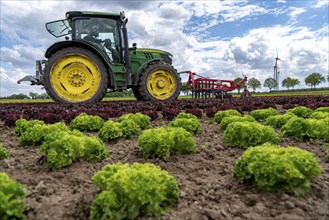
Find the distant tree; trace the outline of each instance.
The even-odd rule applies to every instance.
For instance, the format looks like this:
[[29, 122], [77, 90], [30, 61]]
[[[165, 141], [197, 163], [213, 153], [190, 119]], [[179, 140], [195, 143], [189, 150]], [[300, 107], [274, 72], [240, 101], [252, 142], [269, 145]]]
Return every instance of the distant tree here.
[[286, 78], [282, 81], [282, 87], [286, 87], [289, 91], [289, 87], [290, 89], [291, 87], [294, 88], [295, 86], [300, 84], [300, 81], [299, 80], [295, 78], [288, 77]]
[[291, 78], [289, 77], [285, 78], [282, 82], [282, 87], [284, 87], [288, 89], [288, 91], [291, 86], [290, 82]]
[[266, 87], [268, 87], [270, 91], [274, 88], [277, 87], [278, 83], [277, 82], [274, 78], [267, 78], [264, 82], [263, 86]]
[[14, 94], [6, 97], [6, 99], [30, 99], [30, 97], [24, 94], [20, 93], [21, 94]]
[[295, 86], [300, 84], [300, 81], [298, 79], [294, 78], [290, 80], [292, 81], [290, 83], [292, 88], [294, 89]]
[[43, 93], [39, 95], [38, 94], [37, 99], [50, 99], [50, 97], [47, 93]]
[[38, 93], [30, 92], [29, 95], [31, 98], [32, 99], [37, 99], [38, 95]]
[[254, 92], [255, 92], [257, 88], [261, 88], [261, 84], [259, 80], [255, 78], [251, 78], [250, 80], [249, 78], [248, 84], [249, 88], [252, 88]]
[[[235, 79], [234, 80], [235, 85], [236, 85], [243, 79], [239, 77]], [[237, 88], [239, 95], [240, 93], [241, 87], [240, 87], [238, 88]]]
[[316, 85], [319, 85], [320, 83], [325, 81], [325, 78], [319, 73], [313, 73], [311, 74], [305, 78], [305, 84], [314, 88], [315, 90]]

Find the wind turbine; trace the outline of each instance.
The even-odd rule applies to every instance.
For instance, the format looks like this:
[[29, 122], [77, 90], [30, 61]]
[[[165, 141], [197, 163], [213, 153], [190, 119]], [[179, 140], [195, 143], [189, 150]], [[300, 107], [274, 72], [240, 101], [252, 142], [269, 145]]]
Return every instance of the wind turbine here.
[[279, 76], [280, 72], [278, 66], [278, 61], [285, 62], [279, 58], [278, 55], [277, 46], [276, 48], [276, 55], [277, 55], [275, 59], [274, 72], [274, 79], [276, 80], [277, 84], [276, 88], [274, 89], [279, 90]]

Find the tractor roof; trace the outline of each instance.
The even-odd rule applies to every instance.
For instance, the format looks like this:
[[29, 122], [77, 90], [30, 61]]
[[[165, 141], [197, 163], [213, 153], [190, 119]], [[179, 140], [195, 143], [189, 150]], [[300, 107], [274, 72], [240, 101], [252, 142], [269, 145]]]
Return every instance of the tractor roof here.
[[70, 19], [74, 17], [101, 17], [112, 18], [116, 18], [116, 19], [120, 18], [120, 14], [116, 13], [101, 12], [87, 11], [70, 11], [66, 13], [66, 18]]

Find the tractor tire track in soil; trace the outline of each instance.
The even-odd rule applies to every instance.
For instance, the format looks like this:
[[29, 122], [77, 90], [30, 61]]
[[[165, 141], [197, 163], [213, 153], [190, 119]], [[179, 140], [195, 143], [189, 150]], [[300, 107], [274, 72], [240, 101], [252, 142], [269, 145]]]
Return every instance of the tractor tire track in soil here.
[[[202, 132], [195, 136], [198, 150], [195, 154], [171, 156], [167, 162], [157, 159], [147, 159], [142, 157], [136, 138], [129, 140], [121, 140], [105, 143], [112, 152], [111, 155], [100, 163], [93, 164], [83, 161], [78, 161], [67, 167], [56, 171], [49, 170], [37, 146], [23, 148], [18, 146], [18, 137], [14, 134], [13, 127], [6, 126], [1, 122], [0, 127], [1, 131], [0, 140], [6, 148], [10, 150], [9, 158], [0, 162], [0, 172], [6, 172], [12, 178], [23, 184], [30, 192], [25, 201], [28, 207], [27, 215], [29, 220], [66, 219], [88, 219], [91, 203], [98, 191], [96, 187], [91, 181], [91, 177], [105, 165], [119, 162], [128, 163], [138, 162], [142, 163], [149, 162], [159, 166], [168, 171], [176, 177], [180, 188], [180, 196], [179, 201], [168, 214], [163, 215], [160, 219], [193, 219], [197, 220], [220, 219], [329, 219], [328, 205], [329, 201], [329, 167], [325, 157], [325, 146], [321, 144], [295, 142], [289, 139], [281, 141], [282, 146], [295, 146], [314, 153], [323, 169], [323, 176], [312, 179], [312, 185], [310, 191], [303, 197], [296, 197], [286, 194], [272, 193], [260, 191], [250, 186], [239, 183], [232, 175], [232, 170], [235, 162], [243, 153], [244, 149], [231, 148], [223, 146], [222, 141], [223, 133], [217, 124], [212, 124], [208, 119], [201, 119], [202, 126]], [[158, 119], [151, 122], [152, 127], [161, 126], [168, 122]], [[138, 219], [155, 219], [143, 217]]]

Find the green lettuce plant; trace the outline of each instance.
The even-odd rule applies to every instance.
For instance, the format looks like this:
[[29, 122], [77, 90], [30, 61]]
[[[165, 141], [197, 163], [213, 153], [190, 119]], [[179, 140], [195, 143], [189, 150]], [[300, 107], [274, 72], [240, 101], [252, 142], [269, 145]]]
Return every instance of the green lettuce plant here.
[[24, 213], [25, 209], [26, 208], [24, 203], [23, 200], [27, 194], [27, 192], [25, 188], [20, 184], [14, 180], [9, 177], [6, 173], [1, 173], [0, 171], [0, 216], [2, 220], [21, 219], [27, 218], [26, 217]]
[[270, 108], [264, 109], [260, 109], [251, 111], [250, 114], [253, 117], [258, 121], [265, 121], [268, 117], [277, 115], [279, 114], [278, 110], [275, 109], [271, 107]]
[[145, 156], [150, 157], [154, 157], [163, 159], [167, 159], [170, 155], [176, 153], [176, 152], [181, 153], [189, 153], [196, 152], [195, 142], [191, 133], [182, 128], [170, 127], [165, 128], [158, 128], [145, 130], [139, 137], [138, 140], [139, 145], [143, 150]]
[[292, 117], [296, 117], [296, 115], [289, 113], [288, 113], [281, 115], [269, 116], [266, 120], [264, 124], [267, 125], [268, 125], [274, 128], [280, 128], [288, 122]]
[[281, 129], [283, 136], [293, 137], [297, 140], [301, 141], [305, 139], [307, 136], [307, 132], [309, 129], [309, 123], [305, 119], [298, 117], [294, 117], [289, 120], [288, 121]]
[[314, 110], [316, 112], [329, 112], [329, 106], [325, 107], [320, 107]]
[[179, 127], [184, 129], [189, 132], [193, 134], [195, 134], [199, 132], [201, 128], [201, 125], [198, 119], [190, 118], [175, 118], [167, 125], [170, 127]]
[[181, 112], [174, 118], [179, 118], [183, 119], [181, 118], [189, 119], [193, 119], [198, 120], [198, 117], [192, 114], [183, 112]]
[[174, 146], [175, 142], [172, 133], [167, 131], [166, 128], [157, 128], [153, 129], [150, 129], [143, 131], [143, 133], [139, 136], [138, 141], [139, 146], [143, 149], [143, 152], [146, 157], [154, 157], [163, 159], [167, 159], [170, 155], [170, 149]]
[[101, 118], [102, 117], [89, 115], [85, 113], [81, 113], [81, 114], [77, 116], [71, 121], [70, 126], [71, 129], [76, 129], [82, 131], [97, 131], [103, 126], [104, 122], [105, 121]]
[[221, 129], [225, 131], [228, 125], [233, 122], [256, 122], [256, 121], [252, 116], [246, 115], [242, 117], [240, 116], [231, 116], [225, 117], [221, 120], [220, 127]]
[[308, 117], [312, 114], [313, 110], [304, 106], [298, 106], [287, 110], [286, 113], [290, 113], [294, 114], [299, 117], [303, 118], [307, 118]]
[[178, 153], [184, 153], [182, 154], [192, 153], [196, 152], [195, 140], [193, 138], [192, 134], [184, 129], [182, 128], [171, 127], [167, 127], [166, 130], [166, 132], [170, 133], [171, 137], [173, 137], [174, 141], [174, 145], [171, 146], [170, 151], [171, 154]]
[[329, 142], [329, 118], [325, 118], [320, 120], [312, 119], [306, 119], [298, 117], [294, 117], [296, 118], [292, 118], [281, 128], [281, 132], [284, 137], [292, 137], [298, 141], [303, 141], [308, 140], [313, 141], [320, 140], [324, 140], [325, 142]]
[[201, 124], [196, 116], [192, 114], [183, 112], [180, 112], [168, 125], [168, 126], [173, 127], [178, 127], [183, 128], [187, 131], [193, 134], [195, 134], [199, 132], [201, 128]]
[[319, 120], [322, 119], [329, 118], [329, 112], [315, 111], [310, 115], [310, 118]]
[[250, 146], [254, 146], [262, 144], [267, 142], [274, 143], [278, 143], [279, 139], [276, 134], [273, 128], [268, 126], [264, 126], [255, 122], [231, 122], [228, 126], [224, 132], [223, 141], [225, 145], [234, 147], [245, 148], [249, 148]]
[[228, 109], [230, 110], [219, 111], [215, 114], [214, 119], [215, 122], [219, 124], [220, 124], [222, 120], [224, 117], [233, 116], [242, 116], [241, 113], [234, 109]]
[[101, 140], [93, 136], [86, 136], [79, 131], [75, 130], [71, 131], [59, 131], [51, 133], [46, 136], [44, 141], [39, 150], [45, 154], [47, 163], [50, 168], [57, 169], [67, 166], [71, 164], [78, 159], [83, 159], [87, 161], [94, 162], [99, 162], [108, 156], [109, 152], [108, 150]]
[[6, 159], [9, 155], [9, 151], [8, 150], [4, 148], [2, 143], [0, 143], [0, 160]]
[[119, 117], [117, 121], [120, 122], [121, 122], [128, 119], [133, 121], [142, 129], [144, 129], [148, 127], [150, 123], [151, 118], [148, 116], [141, 113], [134, 113], [136, 114], [129, 113], [131, 114], [126, 114]]
[[17, 120], [16, 119], [14, 131], [18, 136], [21, 136], [28, 128], [33, 127], [33, 126], [38, 124], [39, 125], [45, 125], [45, 123], [43, 121], [39, 120], [29, 120], [29, 121], [23, 118], [21, 118]]
[[88, 136], [90, 137], [85, 136], [84, 139], [84, 155], [82, 158], [87, 161], [90, 162], [96, 163], [101, 161], [107, 157], [110, 153], [110, 152], [104, 144], [100, 139], [94, 136]]
[[44, 137], [50, 133], [52, 133], [58, 131], [69, 131], [69, 128], [62, 122], [58, 122], [60, 123], [50, 124], [36, 124], [30, 127], [29, 127], [24, 131], [19, 139], [19, 143], [21, 146], [25, 146], [38, 145], [42, 143], [44, 139]]
[[127, 119], [120, 122], [120, 126], [122, 130], [122, 137], [125, 138], [129, 139], [134, 137], [140, 134], [141, 133], [141, 129], [136, 122], [130, 119]]
[[329, 118], [327, 118], [329, 117], [325, 118], [321, 120], [319, 120], [318, 127], [319, 132], [320, 130], [319, 134], [319, 138], [325, 141], [325, 142], [329, 142]]
[[233, 171], [233, 175], [238, 178], [240, 182], [246, 183], [250, 183], [262, 190], [277, 192], [284, 192], [299, 196], [305, 194], [309, 189], [311, 184], [310, 179], [313, 176], [320, 176], [322, 172], [322, 169], [318, 163], [316, 157], [310, 152], [293, 147], [289, 147], [285, 148], [266, 143], [260, 146], [247, 149], [241, 157], [235, 163]]
[[123, 136], [123, 132], [120, 123], [109, 120], [110, 121], [105, 122], [102, 127], [99, 131], [98, 135], [101, 140], [105, 142], [107, 141], [114, 140]]
[[172, 205], [177, 202], [179, 195], [179, 188], [176, 180], [171, 174], [152, 164], [148, 163], [143, 164], [135, 163], [131, 165], [127, 164], [117, 163], [119, 164], [107, 165], [92, 177], [93, 181], [101, 191], [92, 202], [90, 217], [91, 220], [107, 219], [115, 219], [119, 220], [124, 219], [134, 219], [140, 216], [159, 217], [170, 210]]

